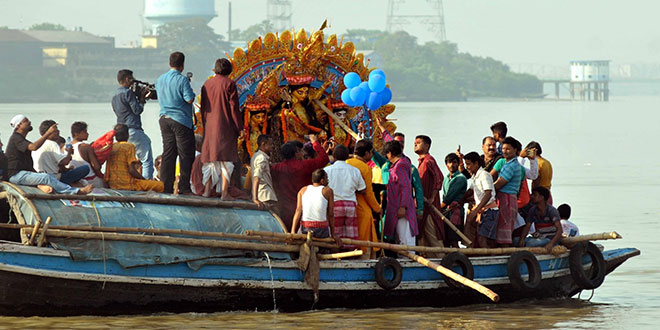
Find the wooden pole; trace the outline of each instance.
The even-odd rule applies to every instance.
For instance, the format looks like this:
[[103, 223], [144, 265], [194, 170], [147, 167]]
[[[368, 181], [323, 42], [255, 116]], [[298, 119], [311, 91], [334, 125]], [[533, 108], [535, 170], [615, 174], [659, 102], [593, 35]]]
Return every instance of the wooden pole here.
[[315, 104], [321, 108], [326, 114], [332, 118], [334, 122], [338, 124], [349, 134], [353, 137], [356, 141], [359, 140], [358, 134], [356, 133], [349, 127], [319, 100], [315, 99], [314, 100]]
[[183, 206], [204, 207], [233, 208], [239, 208], [257, 210], [261, 210], [258, 206], [252, 202], [230, 201], [224, 201], [217, 199], [194, 198], [178, 196], [177, 198], [168, 198], [156, 196], [143, 196], [139, 195], [123, 196], [93, 195], [79, 195], [57, 194], [29, 194], [27, 193], [23, 196], [28, 199], [55, 200], [73, 200], [96, 201], [105, 201], [127, 203], [145, 203]]
[[[31, 245], [30, 246], [34, 245], [34, 244], [38, 230], [41, 225], [41, 221], [37, 220], [34, 225], [29, 241], [28, 240], [27, 245]], [[29, 227], [31, 225], [25, 225]]]
[[405, 251], [398, 251], [398, 253], [407, 257], [429, 268], [433, 269], [442, 274], [450, 278], [455, 281], [460, 283], [467, 287], [471, 288], [482, 294], [486, 296], [494, 302], [499, 302], [499, 295], [486, 287], [480, 284], [462, 276], [438, 264], [432, 262], [427, 259]]
[[43, 244], [46, 238], [46, 233], [50, 224], [51, 220], [52, 222], [52, 217], [48, 216], [46, 220], [41, 232], [37, 245], [37, 247], [42, 247]]
[[[79, 231], [113, 232], [126, 233], [126, 232], [133, 233], [165, 234], [172, 235], [182, 235], [204, 237], [225, 238], [251, 240], [257, 240], [261, 238], [251, 237], [241, 234], [217, 232], [209, 232], [195, 231], [176, 229], [139, 228], [135, 227], [103, 227], [81, 226], [52, 226], [49, 228], [53, 229]], [[13, 224], [0, 224], [0, 228], [15, 229], [31, 227], [33, 225]], [[266, 237], [266, 240], [275, 241], [284, 241], [284, 238], [274, 237]]]
[[434, 212], [441, 217], [442, 220], [466, 243], [467, 246], [472, 245], [472, 241], [463, 234], [452, 222], [448, 219], [433, 205], [430, 202], [427, 198], [424, 198], [424, 200], [425, 204], [429, 205]]
[[359, 256], [363, 255], [363, 251], [358, 249], [353, 251], [337, 253], [327, 254], [318, 254], [317, 257], [320, 260], [324, 260], [339, 259], [349, 257]]
[[244, 242], [204, 239], [190, 238], [185, 238], [166, 236], [158, 236], [99, 232], [50, 229], [47, 234], [52, 237], [87, 239], [114, 241], [121, 241], [145, 243], [165, 244], [176, 245], [215, 248], [221, 248], [235, 250], [265, 251], [272, 252], [298, 252], [300, 248], [296, 245], [270, 244], [248, 242]]
[[[548, 254], [558, 255], [568, 252], [565, 246], [555, 246], [549, 254], [544, 247], [526, 247], [520, 248], [516, 247], [504, 248], [455, 248], [437, 247], [411, 246], [395, 244], [357, 240], [342, 238], [343, 243], [349, 245], [353, 245], [369, 247], [374, 247], [396, 251], [404, 251], [427, 252], [443, 253], [460, 252], [467, 255], [505, 255], [520, 251], [528, 251], [537, 254]], [[259, 236], [266, 237], [270, 236], [294, 239], [305, 239], [305, 235], [299, 234], [279, 233], [256, 231], [246, 231], [246, 235], [251, 236]], [[329, 239], [321, 239], [313, 238], [316, 241], [325, 242]], [[329, 240], [335, 241], [330, 238]]]
[[572, 237], [567, 237], [562, 239], [562, 243], [567, 244], [572, 244], [580, 242], [588, 241], [601, 240], [620, 239], [623, 237], [616, 232], [603, 232], [603, 233], [583, 235]]

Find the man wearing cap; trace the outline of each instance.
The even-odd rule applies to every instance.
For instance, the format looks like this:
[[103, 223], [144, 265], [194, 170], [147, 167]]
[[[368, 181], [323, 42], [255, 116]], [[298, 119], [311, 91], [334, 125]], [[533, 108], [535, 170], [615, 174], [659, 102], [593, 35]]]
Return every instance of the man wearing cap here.
[[27, 141], [26, 136], [33, 128], [29, 119], [23, 115], [16, 115], [10, 120], [10, 125], [13, 129], [13, 133], [9, 139], [7, 146], [6, 153], [8, 164], [8, 175], [10, 183], [29, 186], [37, 186], [42, 190], [49, 193], [53, 190], [58, 193], [73, 194], [89, 194], [92, 190], [94, 185], [89, 185], [82, 188], [74, 188], [56, 179], [52, 174], [42, 173], [36, 173], [33, 166], [33, 162], [31, 152], [39, 149], [51, 134], [57, 131], [57, 124], [52, 124], [39, 139], [34, 142]]

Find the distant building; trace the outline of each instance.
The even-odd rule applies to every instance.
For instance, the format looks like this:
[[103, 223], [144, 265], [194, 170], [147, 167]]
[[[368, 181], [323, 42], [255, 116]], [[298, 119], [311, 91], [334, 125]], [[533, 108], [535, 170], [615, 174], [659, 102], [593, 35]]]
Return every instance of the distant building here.
[[580, 100], [609, 101], [609, 90], [610, 72], [609, 65], [610, 61], [606, 60], [580, 60], [580, 61], [570, 61], [570, 69], [571, 75], [569, 83], [569, 92], [572, 100], [579, 96]]
[[610, 74], [609, 65], [610, 61], [606, 60], [589, 60], [585, 61], [570, 61], [571, 73], [571, 81], [576, 82], [604, 82], [610, 80]]
[[164, 69], [162, 63], [167, 63], [167, 55], [155, 48], [115, 48], [114, 37], [101, 37], [82, 31], [48, 31], [0, 30], [0, 61], [9, 68], [14, 68], [22, 70], [33, 69], [41, 69], [45, 72], [60, 73], [68, 79], [84, 79], [91, 80], [103, 86], [113, 86], [117, 85], [116, 74], [119, 69], [127, 68], [133, 70], [138, 79], [153, 81]]

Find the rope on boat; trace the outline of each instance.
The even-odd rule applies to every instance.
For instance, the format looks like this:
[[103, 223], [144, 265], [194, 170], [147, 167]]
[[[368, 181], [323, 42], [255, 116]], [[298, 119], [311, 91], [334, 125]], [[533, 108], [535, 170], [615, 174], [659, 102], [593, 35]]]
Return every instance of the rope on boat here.
[[[105, 243], [105, 236], [102, 232], [101, 237], [102, 249], [103, 263], [104, 275], [108, 275], [107, 274], [106, 256]], [[95, 198], [91, 201], [91, 205], [92, 205], [96, 215], [99, 227], [102, 227], [102, 225], [99, 213], [95, 203]], [[102, 286], [102, 290], [105, 289], [106, 282], [105, 277], [104, 278]]]
[[[585, 300], [588, 302], [590, 302], [594, 295], [595, 291], [595, 289], [591, 289], [591, 293], [588, 299]], [[581, 290], [578, 294], [578, 299], [581, 299], [581, 293], [585, 290]]]

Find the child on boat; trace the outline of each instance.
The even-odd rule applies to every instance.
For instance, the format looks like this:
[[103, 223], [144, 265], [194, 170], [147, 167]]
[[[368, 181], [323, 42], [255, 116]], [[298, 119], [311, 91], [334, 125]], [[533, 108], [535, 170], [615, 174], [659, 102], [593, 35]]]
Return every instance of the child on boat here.
[[568, 220], [571, 214], [571, 207], [567, 204], [561, 204], [557, 209], [559, 213], [561, 226], [563, 231], [563, 236], [566, 237], [578, 236], [580, 235], [578, 227], [575, 224]]

